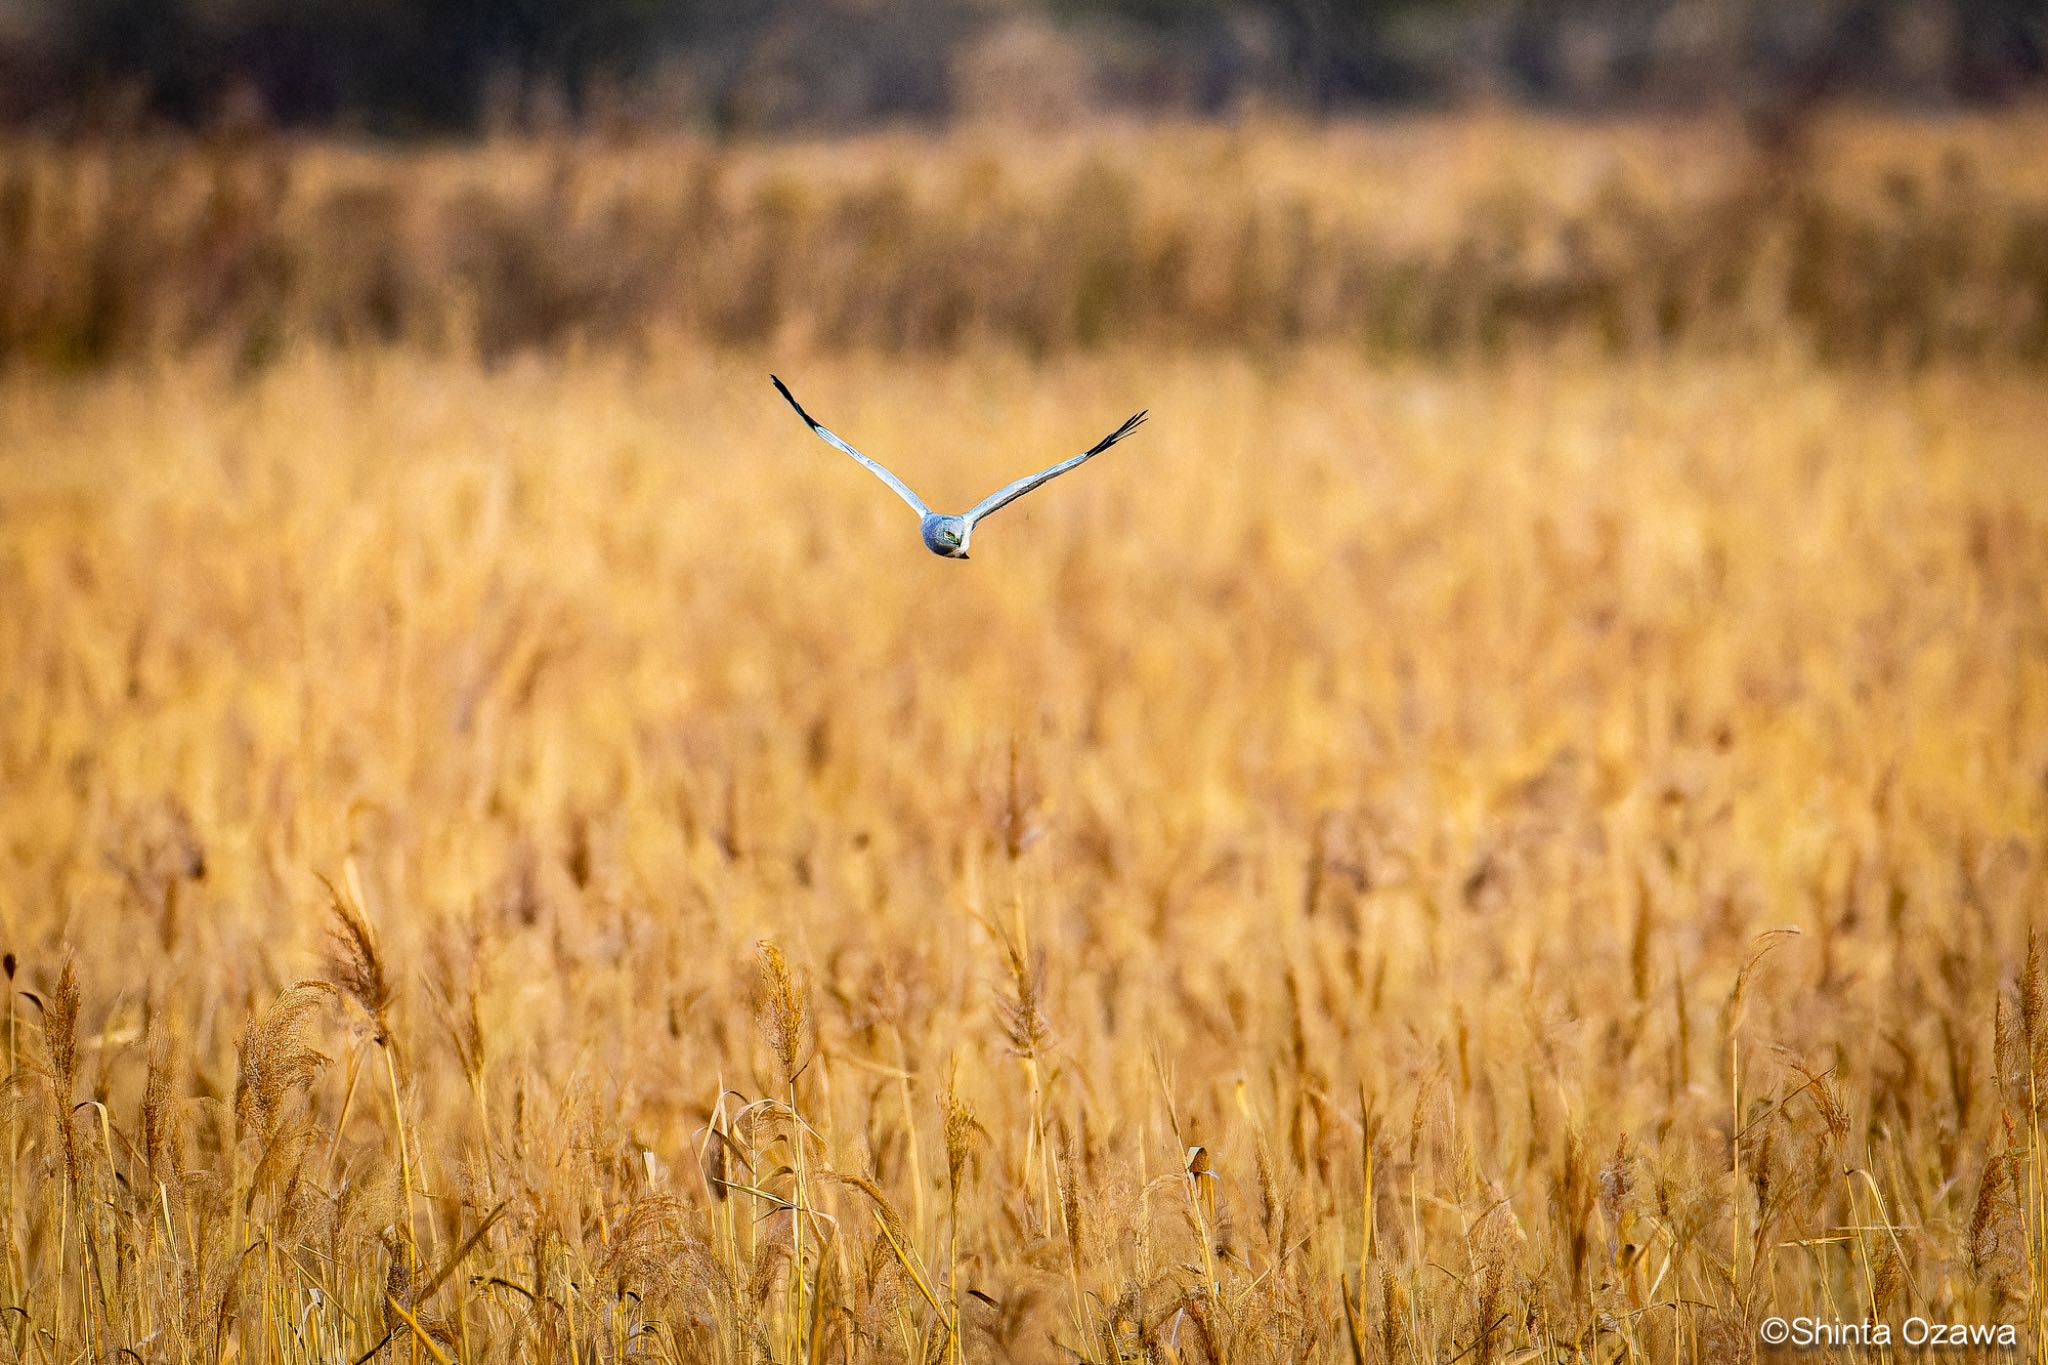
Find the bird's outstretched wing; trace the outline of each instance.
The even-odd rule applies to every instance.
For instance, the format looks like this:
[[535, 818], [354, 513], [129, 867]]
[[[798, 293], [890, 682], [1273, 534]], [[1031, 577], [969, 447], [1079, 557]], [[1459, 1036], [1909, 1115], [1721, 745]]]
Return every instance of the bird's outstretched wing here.
[[930, 510], [918, 496], [888, 469], [863, 454], [834, 433], [811, 418], [779, 378], [771, 374], [771, 379], [775, 387], [816, 435], [829, 444], [853, 458], [882, 480], [922, 518], [931, 515]]
[[1140, 411], [1089, 450], [1010, 484], [986, 498], [964, 516], [970, 527], [981, 519], [1036, 488], [1098, 455], [1129, 435], [1146, 420], [1147, 411]]

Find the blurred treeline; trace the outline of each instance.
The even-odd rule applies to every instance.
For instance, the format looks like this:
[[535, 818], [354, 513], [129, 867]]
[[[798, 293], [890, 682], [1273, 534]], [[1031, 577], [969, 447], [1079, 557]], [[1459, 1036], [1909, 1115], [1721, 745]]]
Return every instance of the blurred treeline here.
[[0, 118], [62, 128], [162, 118], [190, 124], [252, 117], [389, 134], [600, 120], [721, 131], [845, 126], [849, 121], [933, 122], [991, 111], [1052, 118], [1107, 109], [1210, 114], [1261, 104], [1325, 112], [1365, 104], [1452, 102], [1482, 96], [1571, 108], [1686, 107], [1732, 99], [1777, 101], [1848, 95], [1925, 102], [2001, 100], [2039, 83], [2048, 67], [2048, 6], [2032, 0], [382, 0], [0, 0]]
[[1085, 132], [1040, 140], [1024, 159], [998, 131], [742, 146], [704, 138], [526, 138], [403, 152], [253, 134], [0, 145], [0, 361], [85, 365], [201, 349], [255, 364], [294, 345], [382, 342], [495, 357], [527, 350], [685, 338], [725, 343], [922, 350], [988, 342], [1039, 352], [1119, 341], [1247, 346], [1334, 343], [1390, 354], [1480, 355], [1531, 337], [1572, 339], [1619, 352], [1788, 344], [1847, 359], [1907, 363], [1942, 358], [2048, 361], [2048, 129], [2037, 116], [2009, 115], [1938, 135], [1923, 124], [1858, 118], [1827, 126], [1647, 123], [1590, 130], [1521, 116], [1372, 128], [1278, 126]]

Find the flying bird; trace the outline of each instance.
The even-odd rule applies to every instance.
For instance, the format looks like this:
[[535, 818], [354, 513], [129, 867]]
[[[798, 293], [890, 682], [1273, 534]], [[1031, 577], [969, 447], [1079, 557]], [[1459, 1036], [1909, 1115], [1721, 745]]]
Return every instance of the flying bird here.
[[1146, 420], [1147, 411], [1140, 411], [1091, 448], [1082, 453], [1013, 482], [981, 501], [963, 516], [937, 514], [888, 469], [874, 461], [812, 418], [778, 377], [771, 375], [773, 384], [815, 434], [874, 473], [919, 515], [921, 533], [925, 546], [938, 556], [968, 560], [969, 541], [977, 524], [992, 513], [1043, 484], [1075, 468], [1124, 439]]

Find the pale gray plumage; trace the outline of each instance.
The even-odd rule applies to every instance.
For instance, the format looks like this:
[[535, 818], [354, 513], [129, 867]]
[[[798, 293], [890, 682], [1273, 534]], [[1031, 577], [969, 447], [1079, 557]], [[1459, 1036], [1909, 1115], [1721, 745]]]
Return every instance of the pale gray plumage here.
[[981, 501], [962, 517], [935, 513], [901, 479], [812, 418], [778, 377], [771, 375], [773, 384], [815, 434], [874, 473], [920, 516], [921, 535], [928, 549], [943, 557], [967, 559], [969, 542], [977, 522], [1043, 484], [1093, 458], [1127, 436], [1146, 420], [1147, 412], [1140, 411], [1089, 450], [1013, 482]]

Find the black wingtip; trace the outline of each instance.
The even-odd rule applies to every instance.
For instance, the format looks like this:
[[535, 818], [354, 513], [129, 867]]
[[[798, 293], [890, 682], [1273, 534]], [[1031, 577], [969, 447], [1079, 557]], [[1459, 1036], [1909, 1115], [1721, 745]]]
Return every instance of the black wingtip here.
[[771, 373], [771, 383], [810, 428], [815, 430], [818, 426], [779, 377]]
[[1089, 452], [1090, 455], [1099, 454], [1129, 435], [1146, 420], [1149, 410], [1142, 410], [1127, 420]]

